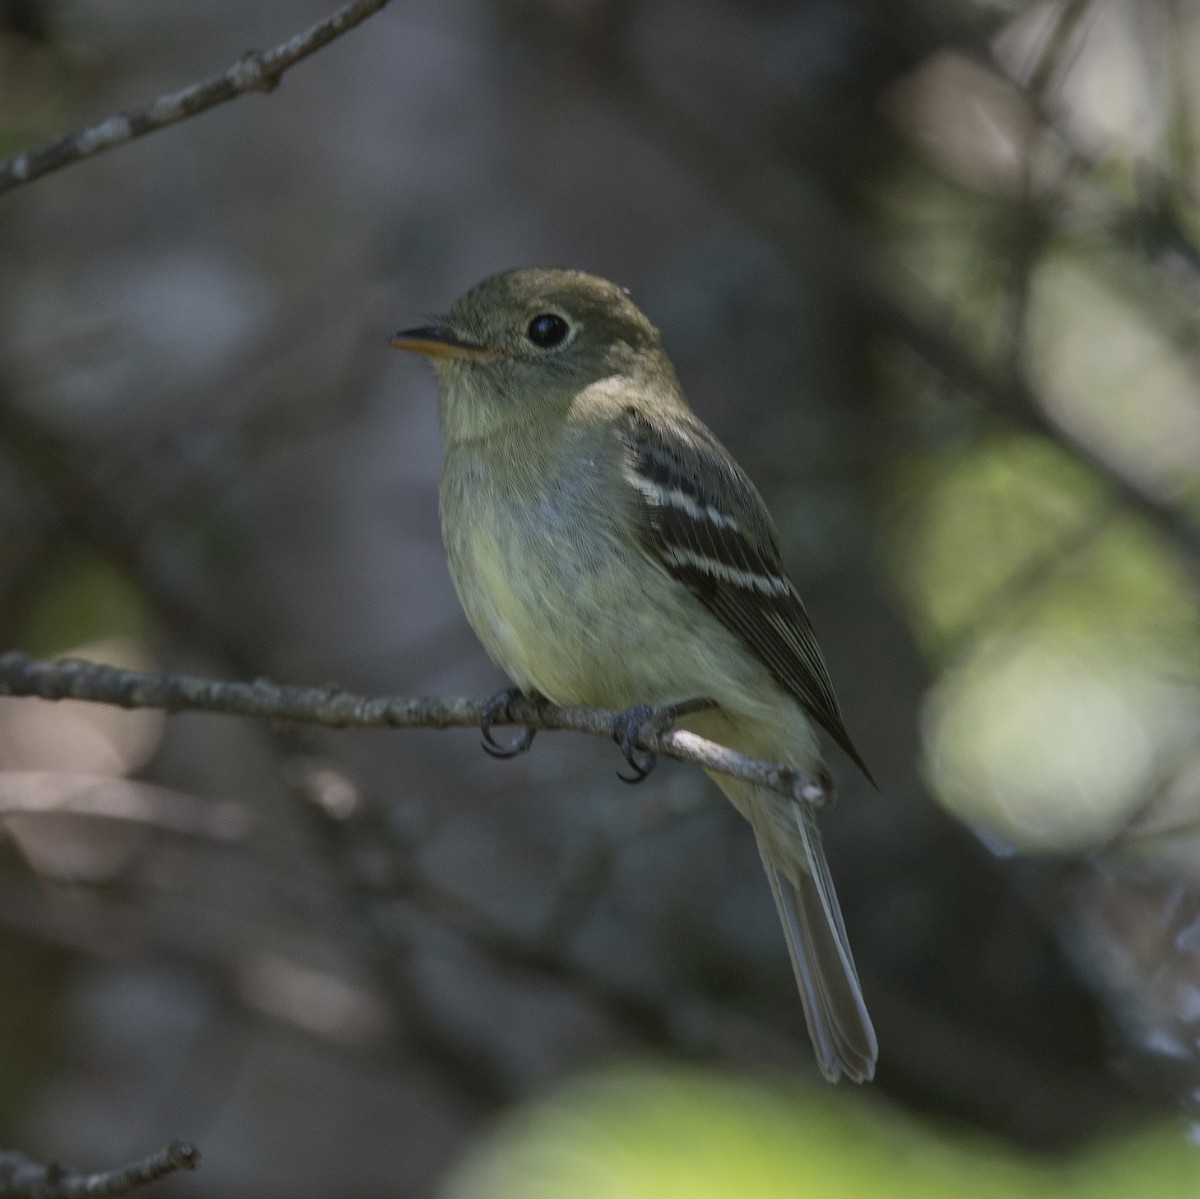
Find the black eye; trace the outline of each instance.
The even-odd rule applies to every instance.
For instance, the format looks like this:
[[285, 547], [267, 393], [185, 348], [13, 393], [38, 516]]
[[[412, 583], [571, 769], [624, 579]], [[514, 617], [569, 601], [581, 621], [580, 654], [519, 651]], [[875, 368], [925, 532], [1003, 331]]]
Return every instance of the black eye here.
[[527, 328], [527, 337], [538, 348], [551, 348], [562, 343], [568, 334], [569, 328], [567, 321], [561, 316], [555, 313], [543, 313], [534, 317]]

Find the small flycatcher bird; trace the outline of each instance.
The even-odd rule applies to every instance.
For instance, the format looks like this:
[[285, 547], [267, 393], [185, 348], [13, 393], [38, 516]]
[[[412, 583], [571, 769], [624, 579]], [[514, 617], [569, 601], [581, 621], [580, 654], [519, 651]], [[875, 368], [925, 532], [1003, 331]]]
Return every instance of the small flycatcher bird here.
[[[391, 345], [430, 357], [436, 372], [446, 455], [440, 490], [441, 523], [451, 574], [469, 622], [490, 655], [522, 693], [560, 703], [629, 712], [680, 709], [685, 727], [733, 749], [826, 777], [814, 724], [821, 726], [870, 778], [848, 735], [807, 614], [782, 565], [779, 539], [762, 499], [740, 467], [689, 407], [655, 328], [619, 286], [579, 271], [523, 268], [487, 278], [455, 302], [444, 319], [396, 334]], [[877, 1048], [812, 808], [742, 780], [713, 778], [752, 826], [781, 919], [819, 1066], [828, 1079], [871, 1080]], [[635, 723], [623, 746], [638, 773]]]

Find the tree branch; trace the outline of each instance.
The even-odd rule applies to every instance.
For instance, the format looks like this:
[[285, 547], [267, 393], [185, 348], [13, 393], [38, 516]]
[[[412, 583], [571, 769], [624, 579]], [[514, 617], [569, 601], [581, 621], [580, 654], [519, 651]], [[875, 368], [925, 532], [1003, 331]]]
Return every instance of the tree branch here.
[[235, 843], [245, 840], [254, 827], [254, 815], [239, 804], [227, 801], [205, 801], [167, 788], [125, 778], [69, 771], [0, 770], [0, 817], [64, 815], [142, 825], [173, 834], [225, 843]]
[[176, 1140], [157, 1152], [137, 1162], [109, 1171], [86, 1175], [54, 1164], [43, 1165], [16, 1151], [0, 1151], [0, 1199], [80, 1199], [123, 1195], [137, 1188], [180, 1170], [195, 1170], [200, 1164], [200, 1153], [187, 1142]]
[[[372, 697], [354, 694], [337, 686], [305, 687], [283, 685], [260, 679], [250, 683], [211, 680], [175, 673], [159, 675], [128, 671], [79, 660], [38, 661], [16, 651], [0, 653], [0, 696], [37, 697], [48, 700], [74, 699], [131, 708], [151, 708], [173, 713], [192, 711], [239, 715], [334, 728], [427, 728], [479, 727], [484, 704], [467, 699]], [[829, 789], [812, 774], [752, 758], [681, 729], [656, 733], [647, 727], [640, 739], [640, 748], [762, 786], [804, 803], [820, 806], [830, 800]], [[540, 730], [570, 730], [611, 739], [617, 713], [582, 707], [561, 707], [520, 698], [512, 702], [505, 717], [494, 722]]]
[[0, 163], [0, 195], [51, 172], [197, 114], [250, 91], [272, 91], [287, 70], [353, 28], [385, 6], [390, 0], [354, 0], [323, 20], [268, 51], [249, 51], [224, 73], [161, 97], [141, 107], [118, 113], [88, 127], [23, 152]]
[[1054, 417], [1026, 379], [1017, 373], [996, 374], [947, 333], [944, 326], [914, 316], [882, 298], [875, 310], [881, 324], [951, 382], [989, 400], [998, 411], [1025, 428], [1052, 441], [1103, 478], [1121, 501], [1170, 539], [1176, 548], [1187, 555], [1194, 575], [1200, 567], [1200, 525], [1180, 503], [1167, 498], [1131, 474]]
[[[1010, 419], [1052, 441], [1107, 481], [1121, 500], [1166, 535], [1189, 559], [1194, 573], [1200, 564], [1200, 526], [1176, 498], [1162, 495], [1051, 415], [1031, 382], [1019, 373], [996, 369], [954, 338], [941, 314], [921, 314], [881, 271], [865, 238], [809, 179], [778, 160], [738, 129], [731, 132], [710, 121], [695, 119], [656, 78], [641, 71], [620, 30], [605, 28], [601, 42], [593, 44], [551, 4], [506, 0], [499, 6], [520, 35], [547, 61], [567, 64], [572, 84], [606, 98], [616, 111], [675, 156], [716, 199], [809, 270], [815, 262], [843, 287], [879, 330], [905, 344], [949, 380], [983, 398]], [[1179, 228], [1172, 237], [1188, 241]], [[1043, 121], [1051, 116], [1039, 109]]]

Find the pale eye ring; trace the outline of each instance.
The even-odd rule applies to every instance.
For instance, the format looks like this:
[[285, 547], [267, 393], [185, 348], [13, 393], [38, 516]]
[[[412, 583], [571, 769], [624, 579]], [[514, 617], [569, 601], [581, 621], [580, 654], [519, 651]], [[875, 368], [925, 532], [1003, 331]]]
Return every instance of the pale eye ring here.
[[570, 332], [570, 326], [564, 317], [554, 312], [546, 312], [534, 316], [527, 327], [526, 336], [531, 343], [540, 349], [551, 349], [562, 345]]

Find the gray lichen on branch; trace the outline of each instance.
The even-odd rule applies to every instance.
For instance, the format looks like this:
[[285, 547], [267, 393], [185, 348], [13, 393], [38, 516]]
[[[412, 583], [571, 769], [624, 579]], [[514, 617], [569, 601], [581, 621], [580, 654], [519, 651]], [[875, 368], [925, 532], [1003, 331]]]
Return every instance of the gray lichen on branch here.
[[[237, 715], [334, 728], [411, 728], [442, 729], [479, 726], [485, 703], [464, 699], [377, 697], [355, 694], [337, 686], [298, 687], [260, 679], [250, 682], [212, 680], [176, 673], [154, 674], [123, 670], [80, 660], [39, 661], [15, 651], [0, 653], [0, 695], [55, 700], [72, 699], [131, 708], [150, 708], [172, 713], [188, 711]], [[814, 775], [749, 757], [681, 729], [657, 732], [647, 726], [640, 736], [641, 749], [756, 783], [801, 802], [820, 806], [831, 799], [827, 787]], [[518, 699], [509, 704], [503, 719], [496, 722], [541, 730], [570, 730], [611, 739], [618, 714], [589, 708], [564, 707]]]
[[0, 162], [0, 194], [51, 172], [197, 114], [251, 91], [273, 91], [286, 71], [384, 7], [390, 0], [356, 0], [268, 51], [249, 51], [222, 74], [160, 97], [143, 106], [107, 117], [84, 129], [60, 137]]

